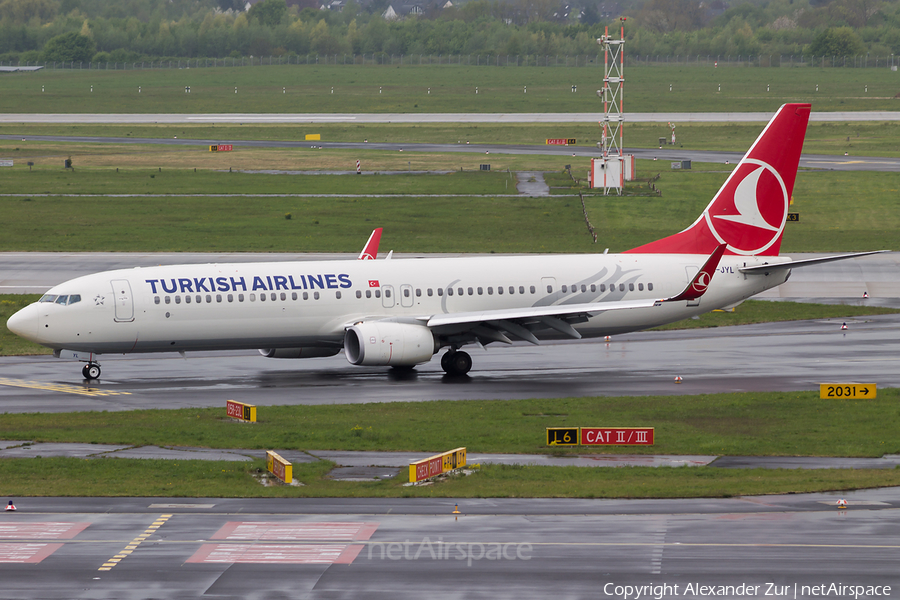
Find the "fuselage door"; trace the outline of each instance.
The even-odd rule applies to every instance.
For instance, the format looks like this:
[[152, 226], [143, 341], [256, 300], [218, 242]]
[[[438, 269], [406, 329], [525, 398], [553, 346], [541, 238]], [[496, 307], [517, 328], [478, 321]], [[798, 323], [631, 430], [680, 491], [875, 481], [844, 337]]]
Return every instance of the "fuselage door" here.
[[414, 302], [413, 293], [413, 286], [406, 284], [400, 286], [400, 300], [401, 306], [406, 307], [412, 307]]
[[381, 286], [382, 291], [382, 295], [383, 307], [387, 308], [391, 308], [395, 305], [394, 290], [393, 286], [387, 285]]
[[113, 280], [111, 283], [113, 292], [115, 299], [115, 322], [130, 322], [134, 320], [134, 312], [133, 299], [130, 285], [127, 280]]

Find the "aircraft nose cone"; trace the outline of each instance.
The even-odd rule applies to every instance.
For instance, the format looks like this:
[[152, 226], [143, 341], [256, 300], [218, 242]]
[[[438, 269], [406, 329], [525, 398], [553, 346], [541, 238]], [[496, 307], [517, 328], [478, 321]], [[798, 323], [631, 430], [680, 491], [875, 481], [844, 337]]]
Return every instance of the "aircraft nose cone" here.
[[20, 310], [11, 316], [6, 323], [9, 330], [19, 336], [32, 341], [36, 341], [38, 326], [38, 309], [34, 303]]

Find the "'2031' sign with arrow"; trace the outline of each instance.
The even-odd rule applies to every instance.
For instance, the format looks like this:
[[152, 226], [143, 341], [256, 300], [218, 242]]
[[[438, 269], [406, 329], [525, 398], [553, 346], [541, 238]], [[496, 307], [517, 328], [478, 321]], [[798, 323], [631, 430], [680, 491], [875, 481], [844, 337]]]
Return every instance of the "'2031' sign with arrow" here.
[[872, 383], [860, 384], [862, 383], [824, 383], [820, 385], [820, 399], [874, 399], [876, 396], [876, 384]]

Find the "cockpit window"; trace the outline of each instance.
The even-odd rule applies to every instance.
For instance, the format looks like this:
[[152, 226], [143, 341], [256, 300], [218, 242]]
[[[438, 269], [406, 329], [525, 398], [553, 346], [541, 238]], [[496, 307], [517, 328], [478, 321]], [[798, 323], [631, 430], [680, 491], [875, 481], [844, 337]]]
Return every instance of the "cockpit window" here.
[[81, 296], [77, 294], [69, 295], [53, 295], [47, 294], [42, 296], [39, 302], [44, 303], [54, 303], [62, 305], [71, 305], [81, 301]]

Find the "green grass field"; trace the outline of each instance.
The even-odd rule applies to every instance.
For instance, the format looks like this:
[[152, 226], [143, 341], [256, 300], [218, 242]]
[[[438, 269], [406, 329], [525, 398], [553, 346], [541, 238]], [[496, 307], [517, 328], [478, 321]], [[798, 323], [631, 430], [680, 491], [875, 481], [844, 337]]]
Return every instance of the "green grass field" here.
[[[0, 251], [181, 251], [354, 252], [375, 225], [386, 228], [384, 244], [399, 252], [575, 252], [622, 251], [674, 233], [689, 225], [702, 211], [727, 176], [727, 166], [695, 164], [694, 171], [669, 171], [666, 164], [639, 160], [638, 172], [662, 174], [655, 185], [664, 191], [662, 196], [586, 196], [587, 212], [599, 235], [596, 245], [586, 230], [576, 188], [560, 191], [550, 198], [512, 197], [515, 182], [504, 172], [405, 176], [277, 176], [206, 171], [129, 169], [119, 173], [109, 168], [87, 168], [66, 172], [48, 167], [29, 172], [26, 168], [0, 172], [0, 184], [5, 192], [30, 195], [0, 197], [0, 212], [17, 227], [7, 229], [0, 240]], [[788, 224], [782, 248], [784, 252], [864, 251], [895, 248], [900, 216], [900, 173], [801, 172], [796, 181], [793, 210], [801, 212], [801, 222]], [[216, 193], [327, 193], [346, 194], [391, 192], [404, 197], [216, 197]], [[150, 194], [201, 193], [205, 196], [119, 197], [77, 195], [86, 194]], [[450, 197], [427, 197], [428, 193], [459, 195]], [[72, 194], [46, 197], [39, 193]], [[855, 191], [848, 200], [846, 189]]]
[[394, 480], [363, 482], [334, 481], [325, 477], [332, 463], [322, 462], [293, 465], [294, 478], [304, 486], [262, 486], [255, 478], [266, 469], [262, 460], [251, 463], [117, 459], [40, 458], [0, 460], [0, 477], [6, 497], [48, 496], [207, 497], [420, 497], [424, 498], [537, 497], [627, 498], [724, 497], [761, 494], [819, 492], [900, 485], [900, 469], [882, 470], [813, 470], [719, 469], [712, 467], [666, 468], [627, 467], [617, 468], [543, 467], [526, 466], [484, 465], [469, 476], [455, 476], [431, 486], [404, 487], [407, 474], [402, 473]]
[[[346, 112], [602, 112], [602, 104], [594, 92], [602, 86], [603, 68], [423, 66], [327, 66], [285, 65], [238, 68], [165, 69], [128, 71], [100, 70], [53, 70], [3, 75], [4, 93], [0, 98], [0, 111], [8, 113], [224, 113], [265, 112], [339, 113]], [[627, 92], [625, 110], [637, 112], [774, 111], [783, 102], [812, 101], [816, 110], [897, 110], [900, 81], [889, 69], [720, 67], [704, 66], [638, 66], [626, 68]]]
[[[652, 424], [655, 428], [655, 447], [604, 447], [602, 453], [634, 453], [733, 455], [879, 456], [900, 451], [900, 442], [890, 434], [900, 425], [899, 391], [884, 388], [873, 401], [823, 401], [813, 392], [734, 394], [669, 397], [587, 398], [499, 401], [468, 401], [317, 406], [260, 407], [256, 424], [240, 424], [224, 417], [224, 409], [148, 410], [110, 413], [28, 414], [5, 415], [0, 424], [0, 439], [67, 442], [206, 446], [216, 448], [387, 450], [435, 452], [464, 444], [470, 452], [552, 453], [556, 455], [598, 452], [588, 447], [569, 451], [545, 446], [545, 427], [601, 425], [608, 423]], [[406, 473], [393, 480], [366, 483], [333, 481], [324, 477], [332, 465], [326, 462], [295, 465], [294, 476], [304, 487], [262, 487], [252, 477], [264, 468], [261, 462], [247, 463], [160, 460], [35, 458], [0, 460], [0, 474], [6, 495], [259, 497], [290, 496], [433, 497], [716, 497], [753, 494], [822, 491], [900, 485], [900, 469], [878, 470], [736, 470], [712, 468], [611, 468], [484, 466], [468, 477], [454, 477], [430, 487], [402, 488]]]
[[[201, 446], [205, 447], [308, 450], [439, 451], [465, 445], [470, 452], [675, 454], [781, 456], [878, 456], [900, 452], [900, 441], [892, 433], [900, 426], [899, 389], [879, 389], [876, 400], [820, 400], [818, 391], [714, 394], [695, 396], [604, 397], [494, 401], [401, 402], [319, 406], [258, 407], [256, 424], [238, 423], [224, 417], [224, 400], [221, 409], [196, 409], [36, 414], [5, 414], [0, 425], [0, 439], [140, 445]], [[656, 444], [652, 447], [614, 447], [566, 449], [546, 446], [545, 427], [602, 425], [621, 424], [655, 427]]]

